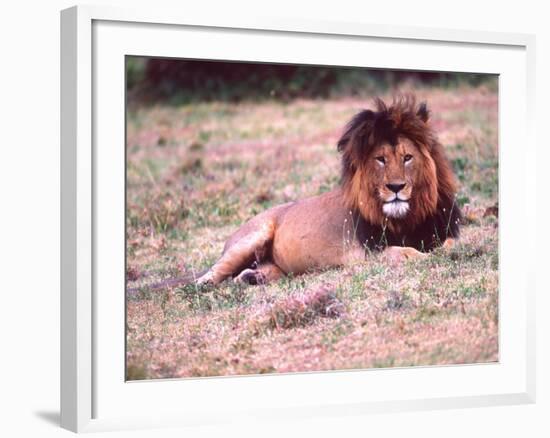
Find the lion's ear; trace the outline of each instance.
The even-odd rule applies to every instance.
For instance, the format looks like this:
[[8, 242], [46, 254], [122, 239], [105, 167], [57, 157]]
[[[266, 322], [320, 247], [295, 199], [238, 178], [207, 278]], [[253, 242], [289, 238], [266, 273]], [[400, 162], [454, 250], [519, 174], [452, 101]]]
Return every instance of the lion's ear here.
[[428, 121], [429, 117], [429, 110], [428, 110], [426, 102], [422, 102], [419, 106], [417, 113], [417, 115], [422, 121], [426, 123]]
[[375, 118], [375, 113], [370, 110], [363, 110], [354, 116], [347, 125], [342, 135], [337, 144], [338, 151], [342, 152], [346, 150], [349, 144], [354, 148], [360, 147], [360, 149], [366, 146], [365, 144], [368, 140], [372, 133], [373, 124], [372, 122]]

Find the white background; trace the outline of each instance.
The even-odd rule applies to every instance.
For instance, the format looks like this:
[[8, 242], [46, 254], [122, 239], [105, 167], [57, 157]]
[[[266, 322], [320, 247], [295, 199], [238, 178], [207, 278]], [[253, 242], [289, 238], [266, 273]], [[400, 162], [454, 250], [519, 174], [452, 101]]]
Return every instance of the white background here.
[[[59, 370], [59, 10], [74, 4], [68, 1], [54, 0], [46, 2], [32, 0], [3, 6], [0, 44], [2, 59], [0, 67], [0, 231], [1, 350], [0, 357], [0, 427], [6, 436], [68, 436], [69, 432], [58, 429]], [[542, 143], [549, 110], [545, 102], [549, 97], [550, 59], [550, 29], [547, 24], [548, 14], [542, 1], [504, 2], [463, 0], [455, 2], [395, 0], [388, 2], [347, 1], [325, 2], [279, 0], [275, 2], [218, 1], [189, 2], [156, 0], [155, 5], [162, 7], [197, 7], [228, 17], [240, 14], [281, 16], [405, 25], [537, 33], [537, 124], [540, 140], [540, 156], [531, 158], [533, 165], [538, 167], [540, 197], [543, 193], [550, 146]], [[537, 301], [538, 327], [538, 401], [536, 405], [524, 406], [319, 419], [263, 425], [260, 432], [255, 424], [194, 429], [111, 433], [107, 436], [314, 436], [447, 436], [548, 436], [550, 432], [549, 342], [545, 335], [550, 329], [545, 313], [550, 309], [546, 285], [539, 284]], [[548, 237], [541, 233], [539, 241], [539, 283], [548, 271], [550, 258], [542, 249], [548, 245]], [[94, 3], [132, 6], [149, 3], [135, 0]], [[543, 201], [537, 208], [545, 208]]]

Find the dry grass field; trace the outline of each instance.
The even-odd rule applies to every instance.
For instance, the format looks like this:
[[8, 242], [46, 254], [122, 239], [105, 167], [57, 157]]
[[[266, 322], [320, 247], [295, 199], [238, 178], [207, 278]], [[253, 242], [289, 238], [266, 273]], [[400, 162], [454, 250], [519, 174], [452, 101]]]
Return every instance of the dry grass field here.
[[366, 263], [284, 279], [266, 286], [242, 286], [229, 281], [214, 289], [185, 286], [151, 289], [152, 283], [207, 269], [221, 253], [226, 238], [245, 220], [273, 205], [325, 192], [338, 184], [340, 164], [335, 144], [345, 124], [358, 110], [370, 106], [369, 100], [350, 98], [330, 100], [297, 100], [290, 102], [209, 103], [129, 109], [127, 121], [127, 284], [131, 291], [127, 296], [127, 379], [139, 379], [291, 372], [319, 370], [492, 362], [498, 360], [498, 196], [497, 94], [490, 86], [416, 90], [418, 99], [426, 100], [432, 112], [432, 125], [447, 151], [459, 181], [458, 201], [465, 215], [460, 244], [449, 253], [437, 250], [426, 259], [408, 262], [396, 268], [388, 266], [374, 253]]

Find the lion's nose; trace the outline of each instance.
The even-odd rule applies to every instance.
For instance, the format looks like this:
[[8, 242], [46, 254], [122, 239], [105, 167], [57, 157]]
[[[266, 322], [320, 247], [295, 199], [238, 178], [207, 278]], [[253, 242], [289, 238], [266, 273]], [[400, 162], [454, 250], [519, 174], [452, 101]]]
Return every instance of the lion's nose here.
[[391, 184], [386, 184], [386, 187], [392, 191], [397, 194], [397, 193], [405, 187], [405, 183], [389, 183]]

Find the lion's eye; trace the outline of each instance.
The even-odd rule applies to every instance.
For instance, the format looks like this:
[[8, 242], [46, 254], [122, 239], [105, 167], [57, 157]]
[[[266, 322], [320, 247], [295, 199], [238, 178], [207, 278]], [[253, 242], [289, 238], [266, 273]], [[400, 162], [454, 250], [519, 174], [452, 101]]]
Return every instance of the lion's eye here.
[[413, 157], [412, 155], [408, 154], [406, 154], [403, 159], [405, 163], [410, 161]]
[[382, 164], [385, 164], [385, 158], [382, 156], [378, 156], [374, 158], [376, 159], [376, 160]]

